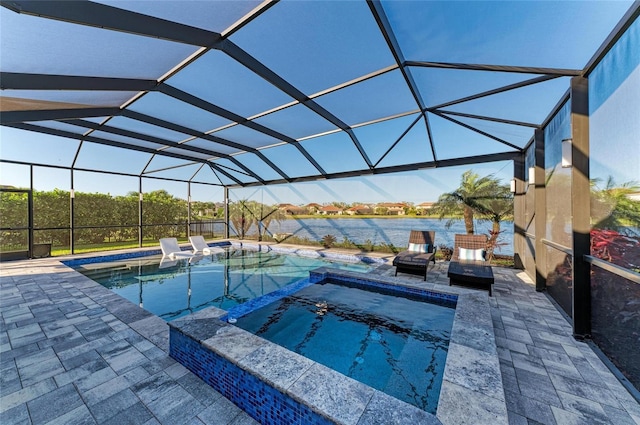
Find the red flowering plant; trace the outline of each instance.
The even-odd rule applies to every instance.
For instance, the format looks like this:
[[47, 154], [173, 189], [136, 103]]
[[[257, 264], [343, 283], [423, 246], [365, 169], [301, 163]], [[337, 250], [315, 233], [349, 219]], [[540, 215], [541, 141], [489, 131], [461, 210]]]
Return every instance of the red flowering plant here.
[[615, 264], [640, 273], [640, 238], [631, 236], [627, 236], [613, 230], [601, 229], [591, 229], [591, 254], [596, 257]]

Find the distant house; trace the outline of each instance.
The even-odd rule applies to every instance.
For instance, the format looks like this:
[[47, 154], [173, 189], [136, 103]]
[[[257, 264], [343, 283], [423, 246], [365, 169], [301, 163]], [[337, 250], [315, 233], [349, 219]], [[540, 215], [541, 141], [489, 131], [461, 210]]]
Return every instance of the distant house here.
[[314, 214], [318, 212], [321, 207], [323, 206], [317, 203], [310, 203], [304, 206], [307, 210], [309, 214]]
[[302, 215], [307, 214], [307, 209], [303, 207], [297, 206], [290, 204], [279, 204], [278, 209], [284, 212], [285, 214], [290, 215]]
[[346, 210], [345, 213], [349, 215], [361, 215], [372, 214], [373, 212], [372, 208], [367, 205], [357, 205]]
[[405, 215], [405, 210], [406, 205], [403, 203], [380, 203], [376, 205], [376, 213], [380, 214], [391, 215]]
[[416, 212], [421, 215], [428, 214], [430, 209], [432, 209], [435, 202], [424, 202], [415, 206]]
[[318, 209], [319, 213], [323, 214], [324, 215], [342, 215], [343, 211], [339, 208], [332, 205], [327, 205], [329, 206], [324, 206]]

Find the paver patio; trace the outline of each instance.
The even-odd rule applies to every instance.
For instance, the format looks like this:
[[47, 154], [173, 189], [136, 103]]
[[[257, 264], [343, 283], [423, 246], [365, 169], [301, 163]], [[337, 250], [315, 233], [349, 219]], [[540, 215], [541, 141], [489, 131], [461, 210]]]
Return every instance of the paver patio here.
[[[254, 420], [178, 363], [168, 356], [168, 327], [165, 322], [53, 259], [3, 263], [0, 272], [0, 363], [1, 371], [0, 424], [73, 424], [77, 423], [136, 424], [253, 424]], [[529, 278], [519, 270], [495, 268], [494, 295], [490, 301], [510, 424], [640, 424], [640, 406], [587, 344], [572, 339], [570, 324], [543, 293], [537, 293]], [[439, 262], [429, 273], [429, 285], [447, 285], [447, 263]], [[391, 277], [395, 271], [391, 266], [382, 266], [377, 272]], [[397, 278], [417, 283], [421, 277], [404, 275]]]

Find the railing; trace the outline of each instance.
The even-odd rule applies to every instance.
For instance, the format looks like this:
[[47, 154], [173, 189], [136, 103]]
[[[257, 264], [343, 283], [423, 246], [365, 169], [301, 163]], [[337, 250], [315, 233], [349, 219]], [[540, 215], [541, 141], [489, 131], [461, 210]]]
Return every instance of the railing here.
[[568, 255], [573, 256], [573, 250], [569, 248], [549, 240], [543, 238], [541, 241], [544, 244], [562, 252]]
[[590, 255], [585, 255], [584, 258], [585, 261], [595, 266], [603, 269], [618, 276], [622, 277], [626, 279], [635, 283], [640, 284], [640, 273], [635, 272], [626, 268], [620, 266]]

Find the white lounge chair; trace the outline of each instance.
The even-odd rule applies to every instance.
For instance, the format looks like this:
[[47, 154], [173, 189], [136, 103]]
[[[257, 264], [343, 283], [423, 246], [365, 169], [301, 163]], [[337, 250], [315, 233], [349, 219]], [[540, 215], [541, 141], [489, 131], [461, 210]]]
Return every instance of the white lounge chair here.
[[189, 239], [194, 250], [194, 253], [202, 253], [206, 255], [224, 252], [223, 248], [217, 247], [209, 247], [205, 240], [203, 236], [199, 235], [197, 236], [190, 236]]
[[177, 265], [179, 261], [176, 259], [172, 259], [167, 256], [163, 256], [161, 260], [160, 259], [159, 269], [169, 268], [173, 267]]
[[204, 256], [200, 254], [193, 254], [195, 255], [188, 260], [190, 265], [196, 264], [198, 262], [204, 258]]
[[180, 247], [176, 238], [160, 238], [160, 244], [163, 255], [163, 257], [167, 257], [171, 259], [179, 258], [187, 258], [195, 256], [190, 252], [182, 251]]

